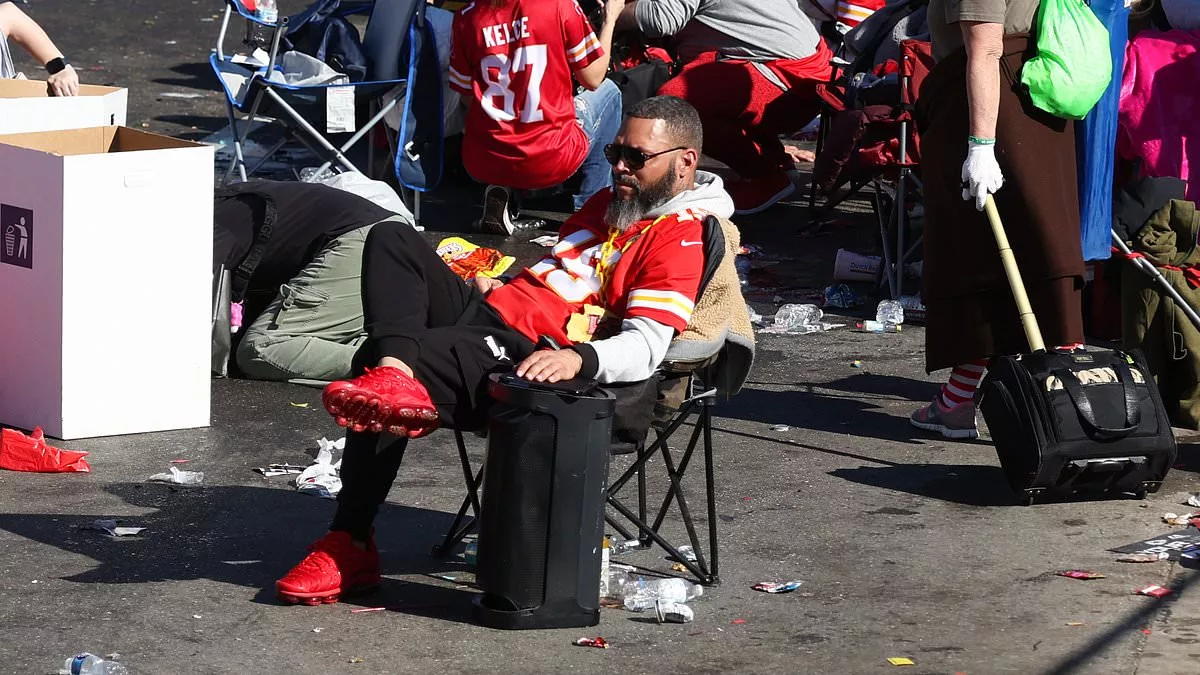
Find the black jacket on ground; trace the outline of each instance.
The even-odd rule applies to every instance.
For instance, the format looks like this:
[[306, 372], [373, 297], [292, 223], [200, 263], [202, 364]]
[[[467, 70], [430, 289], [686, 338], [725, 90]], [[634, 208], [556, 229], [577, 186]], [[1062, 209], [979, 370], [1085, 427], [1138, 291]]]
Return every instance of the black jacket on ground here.
[[320, 184], [256, 180], [216, 189], [214, 210], [214, 269], [221, 264], [233, 272], [233, 300], [244, 301], [244, 323], [250, 323], [275, 296], [281, 287], [302, 270], [332, 239], [365, 226], [370, 225], [397, 214], [356, 195]]

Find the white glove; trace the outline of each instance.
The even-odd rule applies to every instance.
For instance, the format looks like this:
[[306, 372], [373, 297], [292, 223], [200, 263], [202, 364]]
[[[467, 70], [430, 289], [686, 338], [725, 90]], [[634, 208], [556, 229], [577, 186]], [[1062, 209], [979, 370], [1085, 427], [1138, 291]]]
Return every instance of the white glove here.
[[995, 157], [994, 144], [981, 144], [969, 142], [968, 154], [961, 171], [961, 179], [963, 183], [962, 195], [964, 200], [974, 200], [977, 210], [982, 211], [988, 194], [992, 194], [999, 190], [1004, 182], [1004, 177]]

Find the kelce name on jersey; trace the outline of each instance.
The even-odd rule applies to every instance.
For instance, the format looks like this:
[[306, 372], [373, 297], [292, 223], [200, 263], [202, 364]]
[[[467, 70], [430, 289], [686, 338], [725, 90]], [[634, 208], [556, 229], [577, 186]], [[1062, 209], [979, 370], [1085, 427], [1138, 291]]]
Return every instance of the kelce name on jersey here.
[[486, 47], [493, 47], [507, 44], [516, 40], [525, 39], [530, 37], [527, 17], [522, 17], [509, 24], [487, 26], [482, 29], [482, 33]]

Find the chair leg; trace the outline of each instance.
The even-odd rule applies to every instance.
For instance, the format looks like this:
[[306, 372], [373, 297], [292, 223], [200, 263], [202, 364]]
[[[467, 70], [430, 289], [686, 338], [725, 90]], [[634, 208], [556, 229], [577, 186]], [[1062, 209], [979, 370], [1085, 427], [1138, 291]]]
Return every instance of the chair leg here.
[[712, 401], [706, 401], [702, 403], [701, 421], [704, 431], [704, 448], [706, 491], [708, 511], [710, 560], [710, 576], [709, 585], [715, 585], [720, 583], [719, 570], [718, 531], [718, 517], [716, 503], [712, 435], [712, 419], [711, 415]]
[[[464, 438], [460, 430], [454, 429], [464, 479], [467, 489], [467, 494], [441, 544], [435, 545], [431, 553], [436, 557], [444, 557], [449, 554], [450, 550], [464, 539], [476, 525], [480, 510], [478, 490], [482, 482], [484, 467], [481, 465], [478, 471], [473, 472], [467, 452]], [[469, 508], [472, 512], [472, 517], [467, 521], [467, 512]]]
[[343, 153], [340, 149], [333, 145], [306, 120], [300, 115], [276, 92], [268, 87], [263, 88], [265, 94], [271, 98], [273, 103], [278, 106], [287, 113], [293, 123], [305, 131], [309, 140], [315, 143], [328, 155], [332, 155], [336, 162], [348, 171], [357, 172], [357, 168]]

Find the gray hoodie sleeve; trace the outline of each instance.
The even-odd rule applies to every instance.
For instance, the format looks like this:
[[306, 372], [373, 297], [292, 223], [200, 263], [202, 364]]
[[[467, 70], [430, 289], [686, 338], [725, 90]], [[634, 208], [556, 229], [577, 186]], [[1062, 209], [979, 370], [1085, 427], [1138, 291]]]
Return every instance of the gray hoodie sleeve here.
[[610, 338], [579, 344], [572, 347], [583, 358], [583, 366], [579, 376], [594, 378], [601, 383], [636, 382], [649, 378], [662, 362], [674, 336], [674, 329], [662, 323], [643, 317], [634, 317], [623, 320], [621, 332]]
[[635, 7], [635, 14], [638, 26], [642, 33], [651, 38], [657, 38], [677, 34], [691, 20], [699, 8], [700, 0], [638, 0]]

